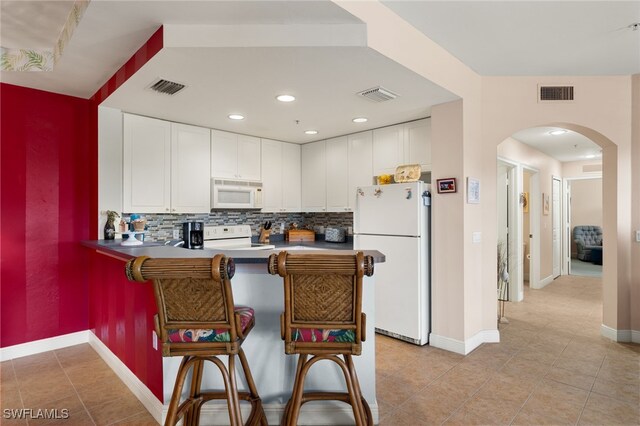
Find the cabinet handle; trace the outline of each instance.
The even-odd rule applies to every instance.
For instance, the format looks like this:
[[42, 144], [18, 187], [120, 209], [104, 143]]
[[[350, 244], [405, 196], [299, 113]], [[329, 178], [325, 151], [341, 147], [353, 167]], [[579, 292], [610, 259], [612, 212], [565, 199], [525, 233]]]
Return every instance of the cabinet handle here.
[[170, 210], [173, 212], [177, 211], [176, 210], [175, 208]]
[[166, 208], [165, 211], [168, 212], [171, 210], [168, 208]]

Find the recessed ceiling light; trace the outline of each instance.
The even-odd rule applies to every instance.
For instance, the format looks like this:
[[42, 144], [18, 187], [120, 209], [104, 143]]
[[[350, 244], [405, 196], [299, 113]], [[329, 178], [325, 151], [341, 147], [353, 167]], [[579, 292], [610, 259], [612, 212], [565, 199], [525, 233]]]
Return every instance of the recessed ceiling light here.
[[234, 120], [243, 120], [245, 117], [243, 115], [237, 114], [232, 114], [228, 115], [228, 118]]
[[314, 135], [318, 134], [318, 131], [316, 130], [306, 130], [304, 133], [308, 135]]
[[597, 156], [594, 154], [588, 154], [590, 155], [585, 155], [585, 158], [589, 159], [594, 158]]
[[279, 95], [275, 98], [279, 101], [284, 102], [291, 102], [295, 100], [296, 99], [294, 96], [285, 94], [281, 94], [283, 95]]
[[556, 136], [557, 135], [559, 135], [567, 133], [569, 131], [562, 129], [559, 129], [555, 130], [548, 132], [548, 134]]
[[363, 123], [368, 121], [369, 120], [365, 117], [358, 117], [351, 120], [355, 123]]

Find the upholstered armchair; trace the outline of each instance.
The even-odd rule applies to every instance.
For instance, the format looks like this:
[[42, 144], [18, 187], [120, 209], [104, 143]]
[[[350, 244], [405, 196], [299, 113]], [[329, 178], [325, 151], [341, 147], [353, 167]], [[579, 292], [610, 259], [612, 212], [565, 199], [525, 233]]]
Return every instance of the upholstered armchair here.
[[603, 238], [602, 235], [602, 230], [600, 226], [587, 225], [575, 226], [573, 229], [573, 238], [577, 248], [577, 258], [584, 261], [591, 261], [591, 252], [594, 247], [598, 247], [601, 251]]

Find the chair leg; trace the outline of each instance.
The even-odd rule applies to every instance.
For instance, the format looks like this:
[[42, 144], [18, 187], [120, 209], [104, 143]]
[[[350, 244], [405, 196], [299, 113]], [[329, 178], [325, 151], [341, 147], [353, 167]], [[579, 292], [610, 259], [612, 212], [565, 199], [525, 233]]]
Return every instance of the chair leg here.
[[372, 426], [373, 424], [371, 411], [367, 401], [363, 398], [358, 378], [352, 356], [348, 354], [344, 355], [346, 362], [347, 367], [351, 376], [354, 387], [356, 393], [356, 397], [358, 401], [358, 407], [361, 412], [361, 416], [368, 426]]
[[226, 398], [228, 402], [228, 407], [230, 422], [230, 426], [241, 426], [241, 423], [238, 423], [235, 413], [235, 406], [234, 401], [237, 396], [237, 391], [234, 396], [231, 386], [229, 373], [225, 365], [215, 356], [206, 358], [215, 364], [219, 369], [223, 378], [225, 389]]
[[304, 388], [304, 380], [308, 369], [307, 354], [300, 354], [298, 360], [292, 395], [285, 409], [285, 415], [283, 424], [287, 426], [296, 426], [298, 421], [299, 414], [302, 403], [302, 396]]
[[193, 358], [188, 356], [184, 356], [179, 368], [171, 398], [165, 423], [165, 426], [173, 426], [178, 422], [177, 416], [178, 408], [184, 384], [189, 368], [189, 361]]
[[194, 363], [194, 365], [191, 386], [190, 399], [196, 401], [185, 415], [184, 425], [199, 426], [200, 410], [203, 403], [201, 396], [201, 387], [203, 372], [204, 362], [201, 358]]
[[363, 417], [364, 411], [361, 407], [361, 399], [357, 393], [352, 379], [351, 372], [345, 362], [336, 355], [325, 358], [330, 359], [340, 366], [344, 376], [351, 406], [353, 411], [355, 422], [357, 426], [364, 426], [365, 418]]
[[238, 354], [246, 381], [248, 386], [250, 395], [252, 400], [252, 410], [256, 410], [255, 416], [259, 418], [261, 426], [268, 426], [267, 422], [266, 415], [263, 408], [260, 397], [259, 397], [255, 383], [244, 352], [241, 347]]
[[231, 388], [232, 397], [229, 401], [229, 405], [232, 405], [235, 418], [238, 425], [243, 425], [240, 408], [238, 392], [237, 383], [237, 378], [235, 368], [235, 359], [236, 355], [230, 353], [229, 358], [229, 372]]

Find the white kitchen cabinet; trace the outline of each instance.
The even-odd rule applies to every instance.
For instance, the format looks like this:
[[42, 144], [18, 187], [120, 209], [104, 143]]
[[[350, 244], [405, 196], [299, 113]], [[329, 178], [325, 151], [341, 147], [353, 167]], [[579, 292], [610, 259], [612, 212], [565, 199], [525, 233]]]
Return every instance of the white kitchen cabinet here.
[[208, 213], [210, 209], [210, 160], [210, 130], [136, 115], [123, 114], [123, 161], [123, 211], [129, 213]]
[[348, 138], [344, 136], [327, 140], [325, 148], [326, 152], [326, 208], [328, 212], [341, 212], [348, 211], [349, 206], [348, 193], [349, 157]]
[[150, 213], [158, 213], [169, 212], [171, 207], [171, 124], [166, 121], [124, 113], [123, 120], [123, 212]]
[[216, 130], [211, 130], [211, 177], [259, 181], [261, 178], [261, 146], [259, 138]]
[[175, 123], [171, 123], [171, 213], [208, 213], [210, 209], [210, 151], [211, 147], [210, 136], [210, 129]]
[[299, 212], [301, 207], [301, 174], [300, 169], [301, 153], [299, 145], [266, 139], [262, 139], [262, 161], [263, 207], [262, 212]]
[[373, 178], [374, 174], [373, 169], [373, 131], [367, 131], [360, 133], [349, 135], [348, 140], [348, 202], [347, 207], [348, 211], [354, 211], [357, 197], [356, 191], [358, 186], [367, 186], [373, 184]]
[[282, 174], [282, 203], [283, 211], [288, 212], [301, 212], [301, 148], [299, 144], [286, 143], [282, 143], [282, 157], [283, 161]]
[[405, 133], [403, 124], [396, 125], [373, 130], [373, 175], [378, 176], [382, 174], [394, 174], [397, 166], [405, 163], [404, 158], [404, 137]]
[[302, 169], [301, 173], [302, 187], [302, 210], [306, 212], [322, 212], [326, 211], [326, 146], [325, 141], [320, 141], [302, 145], [301, 150], [301, 159]]
[[426, 119], [414, 121], [404, 124], [404, 142], [405, 162], [408, 164], [420, 164], [423, 171], [431, 171], [431, 118]]
[[394, 174], [397, 166], [404, 164], [420, 164], [423, 170], [431, 170], [431, 125], [430, 118], [405, 123], [373, 130], [373, 175], [378, 176], [382, 174]]

